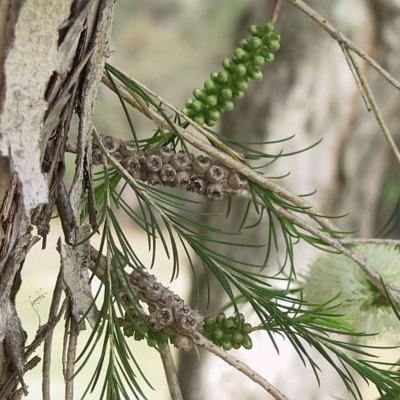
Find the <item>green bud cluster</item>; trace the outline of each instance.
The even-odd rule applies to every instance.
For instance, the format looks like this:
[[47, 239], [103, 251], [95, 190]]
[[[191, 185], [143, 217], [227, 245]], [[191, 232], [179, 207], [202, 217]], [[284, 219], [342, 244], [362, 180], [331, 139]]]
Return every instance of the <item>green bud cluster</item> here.
[[248, 349], [252, 349], [252, 341], [249, 335], [252, 332], [253, 328], [250, 323], [246, 323], [244, 315], [240, 313], [227, 318], [225, 313], [219, 313], [215, 318], [211, 316], [205, 316], [203, 319], [204, 325], [198, 329], [205, 337], [213, 342], [213, 343], [227, 351], [231, 350], [232, 348], [237, 349], [241, 347]]
[[135, 341], [140, 341], [146, 339], [148, 346], [151, 347], [165, 348], [169, 344], [169, 340], [170, 336], [161, 331], [152, 328], [143, 317], [138, 315], [132, 310], [127, 310], [124, 317], [122, 321], [122, 325], [125, 336], [129, 337], [133, 336]]
[[261, 81], [263, 76], [261, 69], [263, 65], [274, 61], [274, 53], [280, 48], [280, 36], [275, 30], [275, 25], [270, 22], [260, 27], [256, 25], [252, 25], [247, 29], [251, 36], [250, 38], [239, 41], [239, 46], [235, 49], [233, 57], [224, 59], [222, 63], [223, 71], [215, 72], [211, 73], [210, 78], [204, 84], [203, 89], [197, 88], [193, 90], [194, 98], [188, 99], [185, 104], [186, 108], [182, 110], [184, 114], [191, 118], [200, 125], [214, 126], [219, 119], [222, 113], [226, 111], [232, 111], [234, 108], [233, 98], [243, 98], [248, 87], [250, 80]]

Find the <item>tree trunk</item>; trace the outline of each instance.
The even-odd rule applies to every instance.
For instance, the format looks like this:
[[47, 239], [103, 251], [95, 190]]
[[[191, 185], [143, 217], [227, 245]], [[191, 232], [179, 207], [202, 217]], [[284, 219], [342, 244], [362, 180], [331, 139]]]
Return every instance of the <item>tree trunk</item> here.
[[[81, 152], [77, 162], [76, 173], [71, 193], [74, 210], [79, 213], [83, 191], [82, 179], [91, 137], [93, 104], [101, 77], [105, 58], [108, 54], [108, 44], [114, 0], [70, 0], [64, 1], [24, 0], [2, 0], [0, 4], [0, 399], [17, 399], [28, 392], [23, 379], [25, 371], [37, 364], [39, 358], [30, 359], [31, 352], [52, 332], [49, 324], [36, 337], [34, 345], [24, 349], [27, 338], [15, 308], [15, 296], [21, 285], [20, 273], [29, 250], [42, 236], [42, 245], [45, 249], [50, 219], [64, 173], [64, 148], [73, 112], [77, 111], [80, 120], [79, 137]], [[32, 235], [35, 225], [39, 236]]]
[[[296, 8], [284, 1], [276, 28], [282, 34], [281, 48], [276, 55], [276, 61], [265, 69], [265, 80], [253, 86], [245, 99], [237, 103], [235, 112], [223, 115], [222, 134], [247, 141], [271, 141], [295, 135], [293, 139], [277, 145], [266, 145], [265, 151], [272, 154], [287, 153], [305, 148], [322, 139], [318, 146], [304, 153], [280, 159], [265, 169], [267, 176], [282, 176], [290, 172], [290, 176], [284, 179], [284, 185], [297, 194], [316, 192], [309, 200], [318, 210], [329, 215], [349, 215], [334, 222], [343, 229], [358, 231], [357, 235], [373, 237], [383, 222], [380, 216], [382, 191], [392, 163], [391, 152], [372, 114], [367, 111], [340, 47], [330, 36]], [[323, 1], [309, 0], [308, 4], [316, 10], [395, 76], [400, 75], [397, 34], [400, 22], [400, 5], [394, 0]], [[344, 399], [348, 394], [331, 368], [322, 374], [320, 388], [310, 368], [305, 370], [298, 357], [288, 344], [277, 339], [281, 349], [278, 356], [265, 333], [257, 336], [252, 352], [240, 351], [238, 355], [279, 388], [292, 400], [329, 398], [334, 395]], [[179, 373], [185, 400], [209, 398], [227, 399], [238, 398], [253, 399], [266, 398], [264, 393], [240, 374], [200, 351], [200, 358], [196, 353], [181, 354]], [[394, 134], [399, 124], [398, 102], [393, 99], [399, 93], [359, 58], [360, 65], [365, 73], [388, 125]], [[263, 1], [252, 1], [240, 23], [237, 39], [247, 36], [246, 27], [254, 23], [264, 23], [270, 14]], [[298, 272], [303, 272], [315, 249], [302, 243], [295, 247], [295, 264]], [[222, 292], [214, 280], [210, 314], [214, 314], [226, 299], [215, 294]], [[205, 294], [208, 278], [198, 267], [201, 297]], [[236, 218], [229, 218], [217, 225], [229, 231], [235, 229]], [[268, 231], [267, 226], [259, 226], [253, 235], [264, 237]], [[220, 204], [208, 204], [207, 212], [213, 213], [220, 209]], [[278, 253], [269, 264], [269, 268], [278, 267], [280, 258]], [[231, 215], [240, 212], [241, 205], [237, 204]], [[252, 252], [249, 256], [249, 263], [257, 256]], [[196, 297], [193, 289], [192, 306]], [[322, 370], [327, 365], [321, 362]]]

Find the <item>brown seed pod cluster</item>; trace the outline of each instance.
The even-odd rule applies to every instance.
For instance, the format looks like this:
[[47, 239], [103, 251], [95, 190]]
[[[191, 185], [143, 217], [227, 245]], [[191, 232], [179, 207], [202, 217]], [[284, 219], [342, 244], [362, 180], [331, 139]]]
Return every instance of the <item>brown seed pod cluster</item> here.
[[[222, 199], [225, 193], [231, 193], [247, 187], [247, 179], [238, 173], [204, 155], [194, 156], [182, 151], [175, 153], [167, 146], [150, 148], [144, 152], [139, 151], [132, 140], [125, 141], [104, 135], [101, 139], [104, 147], [126, 170], [133, 178], [147, 182], [153, 186], [160, 185], [184, 189], [190, 192], [201, 194], [216, 201]], [[100, 165], [103, 161], [103, 156], [100, 149], [94, 143], [92, 153], [93, 165]]]
[[[136, 289], [139, 299], [148, 304], [150, 314], [148, 320], [155, 330], [162, 330], [169, 335], [174, 336], [178, 334], [188, 335], [192, 335], [204, 324], [202, 316], [196, 311], [187, 306], [181, 298], [169, 289], [165, 287], [157, 281], [155, 277], [151, 275], [143, 275], [135, 271], [130, 274], [130, 281], [132, 285]], [[184, 349], [189, 351], [189, 348]]]

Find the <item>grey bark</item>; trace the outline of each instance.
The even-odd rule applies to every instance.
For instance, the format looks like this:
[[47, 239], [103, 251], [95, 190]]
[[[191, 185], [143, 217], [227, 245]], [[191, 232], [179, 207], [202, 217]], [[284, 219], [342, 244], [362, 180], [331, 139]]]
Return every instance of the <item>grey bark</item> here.
[[[79, 136], [82, 144], [86, 144], [91, 134], [92, 126], [93, 106], [101, 76], [105, 58], [108, 54], [108, 44], [114, 0], [81, 1], [5, 0], [0, 3], [0, 385], [0, 399], [17, 399], [28, 392], [23, 379], [26, 369], [38, 363], [28, 359], [36, 347], [25, 349], [26, 335], [14, 306], [15, 297], [21, 284], [20, 273], [29, 250], [40, 238], [32, 233], [36, 226], [44, 247], [58, 187], [63, 177], [65, 168], [63, 153], [73, 111], [77, 110], [80, 120]], [[82, 155], [87, 153], [83, 146], [72, 191], [71, 202], [76, 212], [80, 213], [83, 188], [82, 173], [84, 162]], [[45, 339], [44, 328], [36, 339], [36, 346]]]
[[[266, 68], [263, 82], [253, 86], [246, 98], [238, 103], [234, 112], [223, 116], [222, 131], [224, 135], [249, 141], [274, 140], [294, 135], [295, 138], [283, 144], [266, 146], [268, 153], [278, 153], [282, 147], [286, 153], [307, 147], [322, 138], [322, 142], [315, 148], [305, 153], [280, 160], [266, 169], [267, 176], [279, 176], [290, 172], [290, 176], [283, 181], [285, 186], [299, 194], [318, 191], [310, 200], [320, 211], [330, 215], [350, 214], [344, 218], [334, 222], [344, 229], [358, 230], [358, 235], [372, 237], [382, 224], [381, 195], [393, 164], [390, 150], [372, 115], [368, 113], [339, 46], [321, 29], [298, 10], [284, 1], [277, 27], [283, 38], [274, 63]], [[309, 1], [308, 3], [329, 20], [395, 76], [400, 76], [397, 33], [400, 27], [400, 2], [387, 0], [327, 1]], [[329, 370], [323, 374], [320, 389], [311, 371], [304, 369], [295, 353], [282, 341], [282, 355], [276, 355], [267, 336], [258, 336], [252, 352], [240, 352], [240, 356], [293, 400], [310, 399], [327, 399], [333, 396], [348, 396], [338, 378]], [[260, 390], [224, 365], [200, 351], [200, 357], [193, 352], [180, 355], [179, 376], [185, 400], [192, 400], [208, 398], [229, 399], [235, 398], [252, 399], [267, 398]], [[398, 92], [360, 60], [386, 121], [398, 139], [399, 114]], [[237, 38], [247, 37], [246, 27], [253, 23], [263, 23], [269, 18], [269, 11], [262, 1], [252, 1], [240, 22]], [[206, 297], [206, 288], [209, 281], [212, 295], [210, 313], [214, 315], [226, 300], [218, 284], [199, 267], [200, 298]], [[303, 271], [314, 250], [308, 246], [300, 245], [295, 247], [295, 261], [298, 271]], [[227, 230], [235, 229], [236, 218], [230, 218], [217, 224]], [[266, 236], [267, 226], [260, 226], [253, 232], [254, 238]], [[206, 211], [212, 213], [220, 210], [220, 204], [207, 204]], [[242, 204], [236, 203], [230, 215], [240, 215]], [[259, 255], [252, 253], [248, 255], [250, 263]], [[196, 287], [192, 292], [192, 303], [196, 298]], [[279, 255], [275, 255], [275, 268], [279, 261]], [[203, 312], [204, 303], [198, 307]]]

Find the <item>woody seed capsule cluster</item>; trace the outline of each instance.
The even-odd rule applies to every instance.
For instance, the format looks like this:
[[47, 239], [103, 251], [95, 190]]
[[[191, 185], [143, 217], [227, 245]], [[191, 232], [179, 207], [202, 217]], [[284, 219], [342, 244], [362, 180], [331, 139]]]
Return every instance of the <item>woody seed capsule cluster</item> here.
[[[125, 141], [109, 136], [102, 136], [101, 140], [104, 147], [125, 169], [134, 179], [145, 181], [154, 186], [160, 185], [184, 189], [190, 192], [201, 194], [216, 201], [222, 199], [225, 193], [234, 194], [236, 190], [247, 188], [247, 179], [238, 173], [204, 155], [194, 156], [181, 151], [175, 154], [168, 146], [158, 147], [153, 147], [143, 152], [138, 150], [133, 141]], [[98, 165], [103, 162], [101, 150], [94, 143], [92, 154], [93, 164]]]
[[165, 347], [168, 343], [169, 339], [183, 350], [190, 350], [193, 343], [189, 340], [185, 340], [182, 336], [194, 334], [203, 324], [203, 317], [196, 311], [187, 306], [181, 298], [170, 290], [158, 282], [154, 276], [148, 275], [145, 276], [133, 271], [130, 276], [130, 280], [132, 287], [136, 289], [138, 298], [148, 304], [150, 314], [146, 320], [140, 315], [136, 311], [134, 307], [128, 309], [122, 322], [125, 336], [134, 336], [135, 340], [142, 340], [146, 338], [149, 346], [154, 347], [154, 346]]

